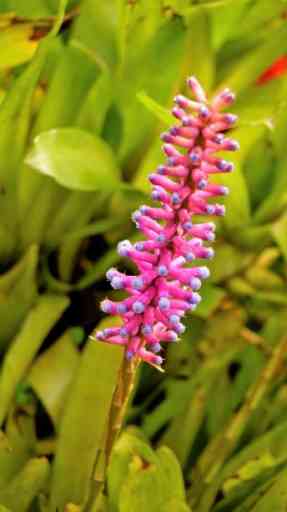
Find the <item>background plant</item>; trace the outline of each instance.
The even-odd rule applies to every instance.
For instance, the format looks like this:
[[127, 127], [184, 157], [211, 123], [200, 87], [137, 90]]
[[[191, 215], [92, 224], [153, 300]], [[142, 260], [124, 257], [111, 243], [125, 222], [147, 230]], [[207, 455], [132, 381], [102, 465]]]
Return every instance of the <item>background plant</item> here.
[[[3, 430], [0, 439], [0, 501], [3, 511], [129, 511], [136, 510], [257, 511], [286, 509], [286, 273], [287, 246], [285, 129], [287, 74], [272, 71], [262, 80], [262, 72], [287, 53], [286, 2], [266, 0], [168, 1], [59, 2], [50, 0], [1, 0], [0, 115], [0, 183], [1, 187], [0, 258], [0, 337], [2, 360], [0, 380], [0, 417]], [[241, 150], [235, 157], [236, 171], [224, 180], [232, 192], [226, 200], [228, 214], [220, 224], [211, 281], [205, 287], [201, 305], [188, 321], [188, 329], [179, 345], [168, 350], [164, 375], [142, 365], [127, 416], [128, 426], [113, 450], [104, 493], [105, 451], [108, 419], [122, 361], [122, 350], [91, 341], [87, 336], [102, 322], [98, 304], [108, 291], [104, 273], [114, 263], [124, 268], [114, 248], [119, 239], [135, 236], [129, 214], [148, 197], [147, 175], [161, 162], [159, 132], [171, 123], [168, 112], [174, 94], [184, 88], [184, 78], [194, 73], [210, 92], [228, 84], [239, 96], [235, 108], [241, 122], [233, 137], [240, 140]]]

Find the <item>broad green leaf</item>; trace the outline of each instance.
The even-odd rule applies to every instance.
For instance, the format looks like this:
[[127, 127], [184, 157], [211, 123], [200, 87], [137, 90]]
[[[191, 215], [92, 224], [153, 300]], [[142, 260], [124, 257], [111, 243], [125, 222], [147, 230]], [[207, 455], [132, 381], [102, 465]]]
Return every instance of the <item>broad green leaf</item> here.
[[99, 214], [104, 209], [107, 192], [103, 192], [99, 191], [95, 192], [83, 191], [74, 191], [72, 192], [68, 192], [66, 199], [60, 207], [47, 228], [44, 241], [50, 247], [54, 247], [63, 241], [63, 237], [68, 238], [74, 232], [84, 227], [92, 216]]
[[212, 38], [211, 22], [209, 14], [204, 5], [200, 5], [194, 10], [192, 10], [190, 15], [186, 17], [186, 20], [188, 29], [186, 49], [188, 57], [186, 64], [186, 75], [195, 75], [203, 86], [208, 92], [212, 90], [215, 74], [215, 56], [213, 51], [211, 38]]
[[81, 110], [84, 101], [94, 86], [94, 82], [99, 75], [97, 68], [94, 62], [80, 50], [70, 45], [61, 48], [53, 75], [50, 80], [49, 87], [44, 99], [34, 130], [34, 135], [52, 129], [71, 125]]
[[269, 32], [269, 36], [267, 40], [248, 53], [245, 57], [241, 58], [224, 82], [220, 87], [221, 88], [226, 86], [227, 82], [229, 87], [236, 92], [241, 92], [254, 82], [259, 75], [278, 57], [282, 55], [287, 49], [287, 28], [285, 23], [281, 23], [283, 24]]
[[273, 237], [279, 246], [286, 261], [287, 259], [287, 216], [286, 214], [282, 216], [273, 224], [271, 229]]
[[242, 170], [242, 166], [251, 148], [262, 135], [266, 128], [263, 126], [241, 126], [234, 132], [234, 137], [240, 144], [240, 149], [236, 154], [232, 154], [231, 161], [235, 164], [235, 168], [233, 172], [228, 174], [217, 176], [216, 181], [228, 186], [230, 193], [224, 201], [227, 212], [224, 220], [224, 224], [228, 229], [230, 231], [234, 231], [237, 227], [250, 223], [250, 203], [249, 192], [245, 178]]
[[201, 293], [202, 297], [202, 301], [197, 308], [195, 314], [201, 318], [209, 318], [210, 315], [214, 313], [219, 306], [226, 294], [226, 292], [221, 288], [209, 285], [207, 285], [202, 288]]
[[138, 188], [144, 192], [150, 192], [150, 184], [148, 179], [148, 175], [157, 168], [157, 166], [164, 162], [164, 155], [162, 149], [162, 142], [160, 138], [159, 133], [157, 133], [152, 144], [150, 146], [147, 152], [137, 170], [133, 178], [133, 183], [136, 188]]
[[[118, 501], [115, 500], [113, 510], [119, 510], [119, 512], [127, 512], [131, 510], [136, 510], [144, 512], [145, 510], [158, 511], [160, 510], [168, 512], [170, 510], [186, 511], [190, 510], [185, 503], [185, 499], [183, 481], [179, 464], [172, 452], [166, 447], [160, 448], [156, 454], [150, 455], [147, 444], [145, 448], [147, 455], [144, 454], [144, 442], [140, 441], [132, 440], [132, 435], [130, 439], [131, 444], [129, 457], [122, 466], [114, 467], [115, 477], [116, 479], [116, 473], [120, 476], [120, 484]], [[177, 505], [176, 509], [170, 508]]]
[[154, 116], [158, 118], [158, 120], [165, 124], [169, 126], [174, 122], [174, 119], [171, 113], [165, 108], [155, 101], [150, 97], [143, 91], [140, 91], [137, 95], [138, 100], [152, 113], [154, 114]]
[[17, 385], [25, 375], [37, 351], [50, 330], [69, 304], [69, 300], [65, 297], [49, 295], [43, 295], [38, 300], [35, 306], [30, 312], [26, 318], [19, 332], [5, 356], [0, 377], [0, 423], [2, 424], [16, 389]]
[[6, 487], [0, 490], [0, 502], [4, 505], [8, 507], [14, 512], [28, 512], [28, 511], [35, 496], [37, 496], [40, 491], [43, 490], [49, 475], [49, 464], [47, 458], [33, 458], [24, 467], [9, 483]]
[[235, 247], [230, 244], [226, 243], [222, 243], [215, 247], [215, 257], [209, 264], [211, 274], [211, 278], [212, 282], [217, 283], [221, 282], [239, 272], [244, 269], [248, 265], [251, 260], [252, 256], [248, 253], [241, 252]]
[[[113, 394], [117, 382], [118, 372], [121, 364], [123, 352], [122, 348], [94, 341], [90, 341], [83, 352], [78, 370], [71, 386], [68, 399], [61, 420], [56, 454], [53, 469], [51, 488], [50, 511], [63, 510], [65, 504], [71, 502], [79, 505], [83, 505], [87, 497], [93, 469], [98, 451], [102, 449], [102, 441], [109, 414]], [[76, 468], [76, 471], [71, 471], [71, 468]]]
[[42, 173], [52, 177], [60, 184], [70, 189], [86, 191], [99, 190], [113, 190], [119, 185], [119, 173], [112, 153], [109, 147], [100, 139], [84, 131], [77, 128], [60, 128], [41, 133], [35, 138], [33, 147], [27, 157], [26, 162], [34, 168]]
[[0, 489], [4, 489], [29, 460], [32, 456], [36, 456], [36, 437], [34, 421], [33, 417], [22, 414], [23, 415], [12, 415], [8, 417], [5, 429], [5, 434], [1, 432], [0, 439]]
[[[151, 512], [157, 512], [163, 509], [164, 503], [165, 503], [163, 491], [164, 483], [161, 477], [161, 475], [156, 465], [147, 464], [147, 466], [138, 459], [139, 468], [132, 473], [131, 474], [123, 486], [120, 497], [119, 506], [119, 512], [129, 512], [132, 510], [136, 510], [139, 512], [144, 512], [148, 510]], [[135, 459], [135, 465], [137, 462]]]
[[[136, 59], [128, 59], [121, 79], [118, 84], [116, 99], [116, 104], [123, 121], [123, 136], [119, 152], [120, 161], [125, 162], [132, 157], [143, 152], [142, 145], [151, 140], [151, 134], [155, 127], [156, 123], [153, 115], [148, 112], [144, 105], [139, 104], [136, 94], [142, 90], [155, 101], [165, 106], [177, 86], [175, 79], [178, 75], [179, 67], [184, 58], [185, 40], [186, 33], [180, 19], [173, 19], [165, 22], [151, 39], [144, 49]], [[159, 74], [159, 62], [165, 72]], [[130, 80], [131, 74], [135, 79]]]
[[[170, 423], [169, 427], [162, 438], [162, 443], [170, 447], [176, 455], [182, 467], [185, 467], [197, 435], [204, 419], [207, 395], [208, 393], [201, 385], [194, 393], [193, 395], [185, 406], [183, 412], [175, 416]], [[180, 444], [178, 441], [180, 437]]]
[[159, 460], [159, 463], [164, 474], [166, 481], [165, 492], [171, 501], [174, 500], [185, 500], [185, 494], [184, 483], [180, 464], [172, 450], [166, 446], [162, 446], [155, 452]]
[[262, 124], [266, 126], [269, 132], [267, 135], [271, 136], [275, 128], [274, 127], [278, 113], [285, 103], [284, 93], [286, 78], [287, 77], [283, 76], [276, 79], [277, 80], [272, 80], [268, 83], [261, 86], [254, 82], [239, 95], [238, 99], [233, 108], [234, 112], [239, 115], [240, 121], [243, 125], [250, 125]]
[[259, 139], [251, 149], [243, 165], [243, 170], [250, 194], [250, 200], [253, 211], [269, 193], [275, 177], [273, 171], [275, 163], [274, 154], [274, 149], [270, 141], [270, 137], [267, 133], [266, 136]]
[[55, 343], [47, 350], [39, 356], [33, 365], [27, 377], [27, 381], [31, 386], [40, 399], [55, 424], [58, 424], [66, 400], [69, 387], [74, 375], [79, 362], [79, 355], [68, 331]]
[[[82, 104], [90, 89], [97, 75], [97, 69], [93, 61], [77, 49], [65, 46], [61, 46], [58, 52], [52, 75], [49, 79], [49, 86], [44, 98], [40, 111], [32, 131], [33, 137], [44, 131], [65, 126], [71, 125], [78, 114]], [[21, 217], [22, 239], [30, 243], [31, 239], [41, 241], [52, 216], [60, 205], [64, 203], [67, 190], [62, 188], [53, 180], [48, 180], [46, 176], [36, 172], [24, 163], [22, 167], [19, 179], [19, 197]], [[77, 87], [73, 86], [76, 82]]]
[[[5, 219], [4, 228], [14, 236], [11, 250], [17, 241], [15, 235], [15, 231], [17, 227], [17, 209], [14, 204], [17, 199], [17, 187], [19, 171], [19, 166], [25, 150], [25, 146], [29, 129], [32, 101], [34, 89], [38, 81], [46, 56], [50, 42], [44, 41], [38, 49], [34, 58], [30, 64], [15, 82], [6, 95], [0, 106], [0, 174], [2, 187], [5, 193], [2, 197], [0, 208], [1, 218]], [[0, 245], [0, 259], [7, 256], [6, 242], [3, 237], [3, 249]]]
[[17, 14], [17, 16], [24, 17], [45, 17], [56, 13], [52, 13], [50, 9], [49, 9], [45, 0], [30, 0], [23, 3], [22, 0], [4, 0], [1, 4], [1, 10], [8, 11], [12, 12]]
[[109, 493], [109, 504], [111, 508], [111, 512], [115, 512], [118, 510], [118, 506], [121, 490], [125, 482], [128, 477], [130, 464], [131, 464], [134, 457], [139, 457], [148, 464], [155, 464], [157, 459], [155, 454], [151, 448], [145, 440], [140, 438], [132, 431], [130, 433], [127, 429], [120, 437], [116, 443], [112, 452], [111, 461], [108, 470], [107, 478]]
[[80, 110], [77, 118], [76, 125], [93, 133], [99, 135], [102, 130], [107, 113], [111, 105], [114, 95], [114, 86], [111, 74], [107, 71], [103, 71], [96, 81], [96, 82], [91, 88]]
[[13, 267], [7, 274], [3, 274], [0, 280], [0, 347], [3, 349], [7, 344], [16, 334], [27, 314], [35, 302], [38, 294], [36, 277], [38, 265], [38, 248], [35, 246], [31, 246], [20, 262]]
[[25, 62], [31, 59], [38, 45], [36, 41], [32, 39], [33, 29], [33, 25], [29, 24], [21, 24], [23, 25], [6, 26], [0, 33], [0, 45], [3, 49], [0, 60], [0, 70], [16, 66]]
[[275, 167], [276, 176], [275, 177], [275, 182], [269, 193], [265, 199], [260, 205], [256, 211], [254, 216], [254, 220], [257, 224], [261, 223], [265, 223], [271, 220], [282, 212], [283, 212], [286, 207], [287, 203], [287, 196], [286, 192], [287, 176], [286, 170], [287, 166], [287, 160], [284, 156], [281, 161], [279, 161]]
[[98, 64], [101, 69], [113, 69], [117, 62], [118, 57], [117, 40], [117, 34], [116, 32], [119, 21], [119, 11], [117, 3], [102, 3], [97, 5], [91, 0], [84, 0], [81, 6], [81, 12], [72, 32], [73, 39], [79, 39], [81, 43], [89, 48]]
[[254, 512], [268, 512], [271, 510], [275, 510], [279, 512], [283, 512], [286, 510], [287, 498], [287, 472], [284, 468], [279, 475], [273, 479], [272, 485], [269, 485], [265, 491], [261, 493], [262, 495], [257, 501], [253, 508]]

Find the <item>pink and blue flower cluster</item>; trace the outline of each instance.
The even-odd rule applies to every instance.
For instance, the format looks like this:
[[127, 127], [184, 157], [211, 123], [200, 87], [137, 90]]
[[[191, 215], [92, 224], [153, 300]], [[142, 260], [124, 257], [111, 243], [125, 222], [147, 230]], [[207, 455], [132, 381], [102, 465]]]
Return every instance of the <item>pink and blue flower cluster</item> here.
[[212, 182], [212, 176], [218, 173], [230, 173], [233, 169], [232, 163], [218, 156], [217, 152], [238, 150], [239, 146], [237, 142], [225, 136], [237, 120], [236, 116], [224, 111], [234, 100], [234, 94], [228, 89], [224, 90], [208, 103], [204, 90], [195, 78], [191, 77], [187, 80], [187, 84], [193, 95], [193, 100], [181, 95], [175, 97], [175, 106], [171, 112], [178, 121], [168, 132], [162, 134], [163, 150], [167, 158], [165, 164], [158, 167], [157, 172], [150, 175], [149, 179], [153, 186], [151, 198], [161, 204], [157, 207], [141, 206], [131, 217], [144, 236], [144, 240], [133, 244], [126, 240], [119, 243], [118, 250], [120, 256], [130, 258], [137, 268], [138, 275], [127, 275], [112, 267], [107, 273], [107, 278], [115, 290], [126, 290], [128, 297], [118, 303], [107, 299], [100, 304], [103, 312], [122, 317], [122, 326], [107, 328], [97, 333], [97, 338], [106, 342], [125, 346], [126, 356], [129, 359], [135, 356], [153, 365], [160, 366], [164, 360], [159, 354], [162, 349], [162, 344], [176, 342], [185, 329], [182, 319], [187, 312], [195, 309], [201, 300], [199, 293], [201, 282], [209, 276], [208, 267], [195, 264], [196, 259], [207, 260], [213, 257], [214, 251], [203, 242], [212, 242], [215, 237], [215, 224], [211, 222], [196, 222], [197, 216], [222, 216], [225, 212], [224, 206], [215, 202], [209, 203], [210, 199], [228, 194], [227, 187]]

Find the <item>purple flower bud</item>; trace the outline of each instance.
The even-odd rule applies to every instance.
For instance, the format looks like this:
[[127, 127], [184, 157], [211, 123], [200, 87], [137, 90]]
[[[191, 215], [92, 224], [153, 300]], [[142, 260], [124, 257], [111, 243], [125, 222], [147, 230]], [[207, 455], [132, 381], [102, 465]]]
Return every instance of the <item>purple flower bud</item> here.
[[135, 278], [133, 281], [133, 288], [137, 290], [141, 290], [144, 286], [144, 284], [143, 279], [139, 277], [140, 278]]
[[111, 286], [115, 289], [122, 289], [123, 287], [123, 280], [119, 277], [115, 276], [111, 281]]
[[120, 242], [119, 242], [117, 247], [118, 253], [120, 256], [124, 257], [128, 256], [128, 252], [132, 249], [132, 245], [129, 240], [125, 240]]
[[190, 253], [185, 254], [185, 257], [188, 262], [190, 262], [194, 260], [195, 258], [194, 254], [192, 252], [188, 252]]
[[206, 267], [201, 267], [198, 269], [200, 273], [202, 279], [206, 279], [210, 276], [210, 272], [208, 268]]
[[125, 304], [121, 303], [120, 302], [117, 306], [117, 313], [120, 314], [125, 314], [127, 311], [127, 306]]
[[117, 273], [117, 270], [113, 268], [112, 268], [108, 270], [106, 274], [106, 278], [110, 281]]
[[201, 105], [199, 112], [199, 116], [203, 119], [207, 119], [210, 114], [209, 110], [208, 109], [208, 108], [203, 105], [202, 107]]
[[202, 179], [197, 183], [197, 187], [201, 190], [203, 190], [207, 187], [208, 183], [207, 180]]
[[160, 265], [157, 270], [158, 271], [158, 275], [162, 277], [167, 276], [168, 272], [168, 270], [166, 266], [164, 265]]
[[202, 284], [200, 279], [195, 277], [193, 277], [192, 279], [191, 277], [190, 283], [189, 283], [192, 290], [195, 291], [199, 290], [201, 288], [201, 284]]
[[134, 212], [133, 213], [131, 217], [134, 222], [138, 222], [140, 220], [141, 216], [141, 212], [138, 210], [137, 210]]
[[181, 200], [179, 194], [175, 192], [176, 193], [172, 193], [171, 198], [172, 204], [176, 205], [180, 204]]
[[184, 325], [180, 323], [179, 323], [177, 324], [176, 324], [174, 328], [176, 332], [176, 333], [181, 334], [183, 334], [184, 333], [186, 329]]
[[137, 314], [141, 314], [143, 313], [145, 309], [145, 305], [141, 302], [140, 301], [136, 301], [136, 303], [135, 301], [132, 307], [133, 312]]
[[237, 116], [233, 114], [225, 114], [224, 117], [224, 121], [230, 125], [232, 125], [236, 123], [238, 119], [238, 116]]
[[109, 301], [108, 300], [104, 300], [103, 302], [102, 300], [100, 307], [101, 305], [101, 310], [105, 313], [111, 313], [111, 305]]
[[161, 165], [157, 168], [157, 172], [161, 175], [165, 175], [165, 167], [162, 165]]
[[192, 222], [190, 221], [183, 224], [183, 229], [185, 229], [187, 231], [191, 230], [193, 226]]
[[151, 347], [151, 349], [153, 353], [157, 353], [161, 351], [161, 347], [160, 343], [154, 343]]
[[150, 325], [147, 324], [142, 327], [142, 334], [146, 336], [151, 335], [153, 330], [151, 325]]
[[178, 315], [174, 314], [172, 314], [169, 319], [171, 324], [175, 325], [179, 323], [180, 321], [180, 317]]
[[165, 297], [161, 297], [159, 300], [159, 307], [161, 310], [165, 310], [169, 309], [170, 305], [170, 303], [169, 299]]
[[193, 293], [189, 301], [190, 304], [196, 305], [200, 303], [202, 299], [200, 295], [197, 293]]
[[142, 251], [144, 250], [144, 246], [143, 242], [137, 242], [135, 245], [135, 249], [138, 251]]
[[159, 242], [165, 242], [166, 240], [166, 238], [164, 234], [161, 234], [157, 236], [156, 241]]
[[158, 190], [153, 190], [151, 194], [152, 199], [156, 201], [160, 199], [160, 194]]

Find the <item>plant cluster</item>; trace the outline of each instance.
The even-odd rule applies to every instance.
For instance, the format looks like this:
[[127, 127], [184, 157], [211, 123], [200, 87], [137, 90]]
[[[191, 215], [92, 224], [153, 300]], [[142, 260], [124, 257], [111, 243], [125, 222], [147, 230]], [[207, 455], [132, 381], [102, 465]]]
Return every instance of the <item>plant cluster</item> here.
[[[285, 0], [111, 0], [1, 0], [0, 5], [0, 323], [0, 512], [255, 512], [286, 509], [287, 447], [286, 339], [287, 281], [286, 149], [287, 29]], [[189, 210], [196, 216], [196, 223], [185, 218], [186, 154], [202, 159], [202, 143], [220, 154], [204, 153], [205, 170], [227, 170], [225, 150], [236, 149], [236, 144], [213, 138], [208, 131], [194, 141], [198, 123], [210, 123], [204, 92], [193, 79], [190, 83], [196, 98], [186, 100], [186, 76], [196, 76], [210, 99], [233, 99], [219, 93], [227, 88], [235, 92], [237, 100], [231, 109], [240, 121], [230, 129], [230, 137], [239, 142], [240, 150], [232, 155], [235, 172], [212, 175], [209, 184], [193, 163]], [[126, 291], [140, 299], [132, 303], [133, 312], [123, 312], [124, 326], [100, 312], [100, 303], [109, 295], [108, 304], [126, 304]], [[148, 347], [104, 343], [96, 339], [96, 332], [120, 336], [121, 343], [137, 327], [139, 319]], [[222, 213], [225, 206], [226, 216], [216, 216], [216, 237], [213, 260], [208, 262], [210, 276], [197, 295], [198, 279], [206, 276], [205, 262], [213, 253], [201, 240], [212, 241], [214, 226], [206, 222], [205, 213]], [[156, 278], [157, 299], [150, 317], [142, 319], [143, 298]], [[181, 343], [168, 343], [159, 357], [157, 343], [180, 334]], [[178, 105], [174, 112], [181, 119], [169, 133], [174, 119], [170, 112], [175, 94]], [[156, 209], [149, 196], [149, 176], [154, 187], [153, 198], [162, 202]], [[139, 360], [138, 354], [163, 367], [161, 372]], [[207, 197], [220, 193], [222, 205], [207, 204]], [[137, 210], [133, 218], [147, 238], [143, 242], [130, 216]], [[166, 234], [173, 237], [173, 245], [164, 246]], [[191, 107], [196, 110], [195, 118], [183, 112]], [[162, 160], [163, 141], [168, 160]], [[108, 288], [107, 273], [115, 289]], [[192, 287], [183, 298], [186, 283]], [[184, 311], [186, 331], [181, 325]]]

